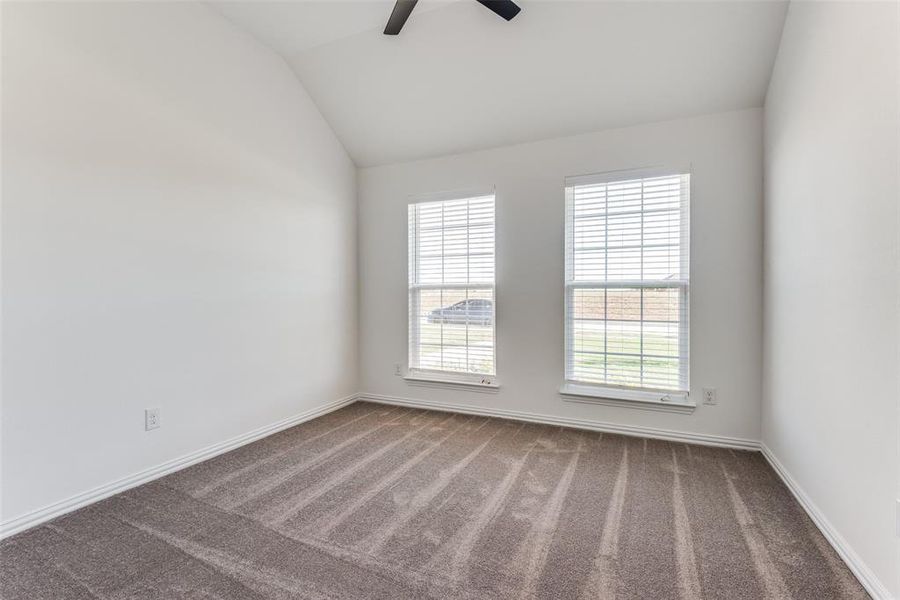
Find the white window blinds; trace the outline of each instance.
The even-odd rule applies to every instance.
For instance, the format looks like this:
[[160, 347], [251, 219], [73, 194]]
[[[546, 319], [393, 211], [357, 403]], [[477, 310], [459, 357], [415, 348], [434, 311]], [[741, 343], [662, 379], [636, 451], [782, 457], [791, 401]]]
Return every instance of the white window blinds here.
[[664, 175], [645, 173], [632, 173], [628, 175], [574, 177], [566, 180], [566, 231], [565, 286], [566, 308], [566, 380], [615, 387], [688, 392], [689, 221], [689, 174]]
[[494, 243], [495, 224], [494, 195], [490, 194], [440, 201], [420, 202], [409, 205], [409, 365], [411, 370], [483, 375], [495, 375], [495, 297], [494, 276], [495, 266]]

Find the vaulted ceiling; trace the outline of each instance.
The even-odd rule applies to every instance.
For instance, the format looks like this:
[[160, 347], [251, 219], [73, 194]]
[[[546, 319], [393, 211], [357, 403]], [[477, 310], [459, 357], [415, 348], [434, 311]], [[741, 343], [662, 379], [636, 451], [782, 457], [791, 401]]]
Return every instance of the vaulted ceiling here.
[[591, 1], [519, 0], [523, 12], [507, 23], [473, 0], [421, 0], [399, 37], [381, 34], [393, 4], [391, 0], [270, 2], [265, 1], [213, 2], [220, 13], [286, 58], [358, 166], [371, 166], [635, 124], [762, 105], [780, 38], [787, 3], [780, 1]]

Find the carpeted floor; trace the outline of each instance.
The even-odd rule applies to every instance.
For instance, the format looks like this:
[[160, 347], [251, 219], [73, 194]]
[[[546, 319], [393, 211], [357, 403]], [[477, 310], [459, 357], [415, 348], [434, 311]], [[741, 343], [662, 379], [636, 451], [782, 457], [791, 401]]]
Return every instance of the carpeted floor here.
[[360, 402], [149, 484], [136, 488], [3, 541], [0, 545], [0, 596], [4, 599], [237, 599], [476, 598], [480, 599], [671, 598], [866, 598], [862, 589], [759, 454], [619, 436], [471, 416], [398, 408]]

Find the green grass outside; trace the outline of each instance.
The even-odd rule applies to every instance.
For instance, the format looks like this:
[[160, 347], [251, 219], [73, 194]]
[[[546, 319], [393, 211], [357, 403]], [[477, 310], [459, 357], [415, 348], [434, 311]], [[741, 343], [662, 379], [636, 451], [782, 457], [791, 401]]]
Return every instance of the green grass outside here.
[[[621, 385], [641, 385], [664, 388], [677, 387], [679, 375], [678, 352], [678, 340], [676, 333], [652, 332], [643, 332], [644, 353], [664, 355], [671, 358], [643, 358], [645, 378], [641, 381], [641, 357], [593, 354], [587, 352], [604, 352], [603, 324], [593, 326], [580, 329], [581, 335], [575, 344], [574, 373], [580, 379], [601, 381], [606, 367], [606, 382]], [[493, 332], [491, 327], [474, 325], [468, 327], [458, 324], [420, 323], [421, 367], [466, 372], [493, 373], [492, 349]], [[641, 349], [640, 327], [636, 324], [628, 324], [620, 329], [611, 324], [606, 339], [606, 351], [627, 354], [639, 354]], [[443, 361], [440, 348], [428, 346], [443, 344]], [[469, 352], [468, 365], [465, 358], [467, 347]]]

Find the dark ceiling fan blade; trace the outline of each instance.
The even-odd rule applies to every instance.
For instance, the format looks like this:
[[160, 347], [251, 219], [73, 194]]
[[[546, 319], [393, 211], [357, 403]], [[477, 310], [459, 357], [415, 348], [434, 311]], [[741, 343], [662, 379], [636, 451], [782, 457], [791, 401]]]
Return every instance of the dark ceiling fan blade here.
[[511, 0], [476, 0], [480, 3], [507, 21], [509, 21], [517, 15], [521, 11], [520, 7]]
[[383, 33], [387, 35], [395, 35], [399, 34], [402, 28], [409, 17], [418, 0], [396, 0], [396, 2]]

